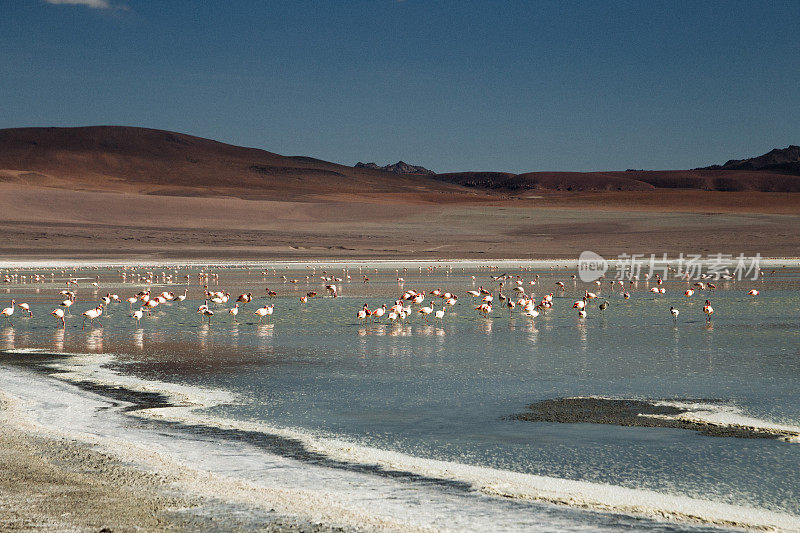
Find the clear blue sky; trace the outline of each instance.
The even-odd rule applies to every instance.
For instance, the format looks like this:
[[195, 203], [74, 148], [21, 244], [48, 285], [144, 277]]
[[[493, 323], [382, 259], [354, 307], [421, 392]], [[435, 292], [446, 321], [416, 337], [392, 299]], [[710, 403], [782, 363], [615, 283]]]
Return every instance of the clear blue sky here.
[[386, 163], [401, 159], [440, 171], [479, 170], [521, 171], [689, 168], [762, 153], [770, 149], [800, 143], [800, 1], [572, 2], [462, 0], [274, 1], [0, 0], [0, 127], [116, 124], [173, 130], [290, 155], [308, 155], [351, 165], [359, 160]]

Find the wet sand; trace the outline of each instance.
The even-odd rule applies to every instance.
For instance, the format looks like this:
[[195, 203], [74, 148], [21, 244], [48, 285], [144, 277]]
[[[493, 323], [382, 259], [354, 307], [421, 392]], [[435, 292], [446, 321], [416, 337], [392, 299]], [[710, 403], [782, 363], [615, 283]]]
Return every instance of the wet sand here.
[[176, 509], [187, 508], [197, 503], [169, 492], [168, 487], [169, 480], [158, 475], [138, 471], [84, 445], [66, 440], [51, 439], [13, 428], [4, 420], [0, 428], [0, 529], [18, 531], [42, 530], [61, 531], [131, 531], [139, 528], [148, 530], [185, 529], [188, 522], [179, 516]]
[[[542, 401], [528, 405], [529, 412], [514, 415], [512, 419], [536, 422], [581, 423], [607, 424], [632, 427], [673, 428], [696, 431], [703, 435], [717, 437], [758, 438], [791, 441], [795, 443], [800, 435], [794, 432], [770, 428], [758, 428], [732, 424], [726, 425], [694, 420], [674, 418], [687, 413], [691, 413], [691, 409], [644, 400], [593, 398], [562, 398]], [[714, 400], [690, 400], [693, 402], [714, 403]]]
[[263, 520], [254, 520], [240, 509], [231, 509], [231, 513], [220, 513], [220, 504], [180, 493], [173, 487], [177, 480], [162, 472], [145, 471], [105, 453], [87, 444], [70, 439], [45, 434], [19, 424], [9, 410], [9, 399], [0, 397], [0, 531], [90, 531], [94, 532], [147, 531], [196, 531], [201, 530], [295, 532], [328, 532], [342, 529], [281, 516]]

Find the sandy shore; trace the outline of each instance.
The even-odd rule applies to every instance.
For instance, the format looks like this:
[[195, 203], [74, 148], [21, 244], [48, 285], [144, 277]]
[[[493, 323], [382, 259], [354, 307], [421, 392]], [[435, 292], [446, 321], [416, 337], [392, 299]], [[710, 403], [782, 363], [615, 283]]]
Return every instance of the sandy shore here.
[[46, 438], [11, 426], [3, 413], [0, 432], [0, 529], [16, 531], [44, 530], [61, 531], [131, 531], [139, 528], [149, 530], [184, 529], [188, 522], [174, 511], [196, 505], [192, 500], [169, 493], [167, 480], [157, 475], [141, 472], [87, 446], [73, 441]]
[[306, 532], [341, 531], [341, 529], [280, 516], [265, 521], [242, 518], [239, 513], [219, 514], [219, 502], [215, 502], [212, 511], [205, 499], [180, 493], [175, 487], [176, 480], [165, 473], [146, 471], [116, 458], [90, 445], [69, 438], [46, 435], [26, 426], [9, 407], [14, 402], [9, 396], [0, 396], [0, 531], [114, 532], [127, 531], [188, 531], [209, 530], [232, 531]]

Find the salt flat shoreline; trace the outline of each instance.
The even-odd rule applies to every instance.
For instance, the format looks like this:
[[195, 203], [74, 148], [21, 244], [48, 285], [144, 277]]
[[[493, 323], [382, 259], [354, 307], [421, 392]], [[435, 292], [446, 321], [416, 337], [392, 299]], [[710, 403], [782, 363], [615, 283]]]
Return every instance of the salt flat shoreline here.
[[[134, 266], [139, 267], [205, 267], [209, 266], [227, 268], [348, 268], [369, 267], [390, 268], [445, 267], [450, 266], [458, 268], [538, 268], [543, 269], [555, 267], [576, 269], [578, 265], [578, 258], [518, 259], [499, 258], [495, 259], [398, 259], [305, 259], [263, 260], [243, 259], [239, 261], [212, 258], [202, 259], [167, 259], [161, 260], [121, 257], [110, 259], [72, 259], [68, 258], [48, 259], [0, 259], [0, 269], [13, 269], [82, 268], [89, 267], [114, 268]], [[800, 257], [760, 257], [759, 262], [762, 267], [800, 267]], [[615, 256], [607, 256], [611, 272], [621, 261]], [[697, 263], [705, 267], [716, 261], [708, 257], [702, 257]], [[676, 266], [680, 262], [678, 257], [667, 256], [669, 266]], [[649, 264], [650, 256], [639, 258], [645, 267]], [[663, 264], [658, 253], [656, 255], [656, 264]]]
[[[115, 531], [195, 531], [206, 530], [231, 531], [307, 532], [313, 533], [346, 531], [342, 528], [289, 516], [272, 516], [263, 520], [263, 512], [256, 521], [241, 508], [180, 490], [180, 481], [167, 471], [149, 469], [108, 452], [101, 446], [39, 426], [28, 417], [17, 398], [0, 390], [0, 531]], [[0, 373], [9, 370], [0, 363]]]
[[[115, 531], [150, 530], [307, 531], [417, 530], [414, 525], [373, 516], [367, 508], [352, 513], [316, 498], [305, 499], [301, 490], [260, 490], [173, 460], [140, 441], [116, 440], [114, 427], [121, 428], [113, 412], [125, 413], [128, 405], [139, 405], [141, 400], [97, 394], [76, 375], [62, 380], [41, 374], [27, 356], [45, 352], [33, 351], [16, 352], [26, 357], [0, 364], [0, 446], [0, 460], [11, 465], [0, 476], [0, 495], [10, 495], [0, 497], [0, 529], [67, 531], [98, 531], [105, 527]], [[705, 518], [685, 511], [646, 513], [634, 505], [636, 515], [681, 523], [722, 527], [763, 529], [795, 530], [796, 517], [765, 511], [741, 510], [721, 505], [735, 514], [728, 519], [725, 514]], [[493, 481], [480, 490], [494, 496], [519, 497], [510, 487], [495, 489]], [[572, 500], [560, 496], [541, 501], [572, 506]], [[600, 506], [600, 512], [625, 512], [626, 506]], [[155, 437], [162, 432], [150, 428], [132, 429]], [[124, 390], [140, 393], [133, 380]], [[673, 496], [652, 494], [658, 497], [677, 502]], [[443, 471], [431, 476], [450, 479]], [[351, 444], [339, 451], [350, 455]], [[186, 398], [191, 407], [199, 399]], [[440, 463], [448, 471], [455, 465]], [[392, 456], [388, 459], [392, 465], [398, 460]], [[571, 482], [555, 479], [557, 485]], [[604, 493], [609, 487], [596, 485]], [[11, 491], [2, 490], [4, 486], [13, 486]], [[102, 512], [92, 510], [102, 504]], [[334, 453], [333, 459], [345, 460]], [[172, 420], [165, 412], [163, 420]], [[362, 457], [357, 462], [371, 462]]]

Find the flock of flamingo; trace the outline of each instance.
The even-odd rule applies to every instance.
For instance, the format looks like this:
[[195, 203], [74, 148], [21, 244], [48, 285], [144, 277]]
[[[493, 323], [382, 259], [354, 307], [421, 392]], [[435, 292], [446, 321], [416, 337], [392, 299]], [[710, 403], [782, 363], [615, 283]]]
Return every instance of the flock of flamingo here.
[[[458, 296], [453, 292], [436, 289], [428, 291], [410, 289], [403, 291], [390, 307], [384, 304], [371, 310], [366, 302], [356, 313], [357, 320], [362, 323], [381, 321], [385, 315], [389, 323], [404, 322], [417, 313], [427, 322], [431, 317], [440, 321], [444, 320], [447, 310], [458, 303]], [[511, 313], [518, 307], [525, 317], [533, 319], [553, 307], [555, 293], [565, 294], [566, 284], [556, 280], [554, 290], [537, 300], [525, 287], [526, 283], [521, 275], [503, 275], [489, 277], [498, 284], [497, 302]], [[204, 286], [204, 303], [195, 310], [210, 324], [215, 312], [226, 311], [235, 322], [239, 314], [254, 298], [253, 293], [242, 293], [235, 299], [233, 307], [224, 307], [232, 297], [228, 291], [210, 291], [208, 287], [209, 280], [218, 282], [219, 274], [199, 273], [198, 279]], [[131, 317], [138, 323], [146, 316], [151, 316], [156, 308], [170, 302], [182, 302], [187, 299], [188, 288], [181, 294], [165, 291], [155, 295], [149, 286], [124, 300], [130, 305]], [[58, 293], [63, 299], [51, 313], [64, 328], [72, 305], [76, 302], [77, 279], [69, 279], [66, 288]], [[481, 286], [464, 292], [478, 304], [473, 309], [486, 318], [492, 313], [496, 303], [494, 292]], [[81, 313], [83, 328], [88, 320], [91, 328], [95, 325], [110, 304], [123, 302], [117, 294], [106, 293], [95, 306]], [[572, 308], [576, 309], [580, 321], [587, 317], [591, 301], [598, 298], [597, 294], [586, 289], [582, 298], [573, 302]], [[0, 314], [9, 324], [16, 307], [30, 319], [33, 315], [29, 304], [12, 299], [10, 307], [3, 308]], [[339, 295], [339, 287], [335, 283], [343, 282], [342, 278], [324, 275], [321, 278], [328, 296], [335, 298]], [[683, 296], [690, 299], [697, 291], [713, 291], [717, 288], [713, 283], [698, 281], [684, 291]], [[271, 318], [275, 310], [275, 304], [260, 306], [251, 313], [261, 321]], [[630, 295], [622, 280], [609, 281], [611, 291], [619, 290], [622, 298], [629, 299]], [[139, 275], [136, 281], [150, 286], [158, 279], [151, 271], [144, 276]], [[656, 294], [667, 293], [659, 275], [649, 292]], [[708, 322], [715, 311], [707, 298], [702, 309]], [[303, 304], [319, 296], [316, 291], [309, 291], [298, 299]], [[597, 307], [603, 314], [609, 306], [609, 301], [605, 298]], [[527, 282], [531, 290], [539, 283], [539, 274]], [[668, 310], [676, 322], [680, 311], [673, 306]], [[162, 281], [171, 283], [174, 279], [162, 272]], [[265, 297], [277, 296], [276, 292], [266, 288]], [[759, 290], [752, 289], [746, 294], [758, 297]], [[99, 286], [99, 276], [91, 285], [96, 291]], [[290, 280], [282, 276], [284, 282], [299, 283], [296, 279]], [[398, 284], [402, 287], [405, 278], [397, 277]], [[629, 285], [634, 288], [637, 282], [630, 279]], [[595, 283], [600, 289], [603, 282], [598, 279]], [[502, 292], [510, 285], [510, 295]], [[370, 280], [367, 276], [362, 276], [365, 284]], [[187, 273], [185, 279], [188, 286], [190, 278]], [[127, 272], [123, 272], [122, 279], [126, 280]], [[307, 281], [312, 282], [312, 276], [306, 276]], [[3, 281], [10, 282], [7, 275]], [[430, 297], [426, 304], [426, 296]], [[352, 279], [347, 275], [348, 282]]]

